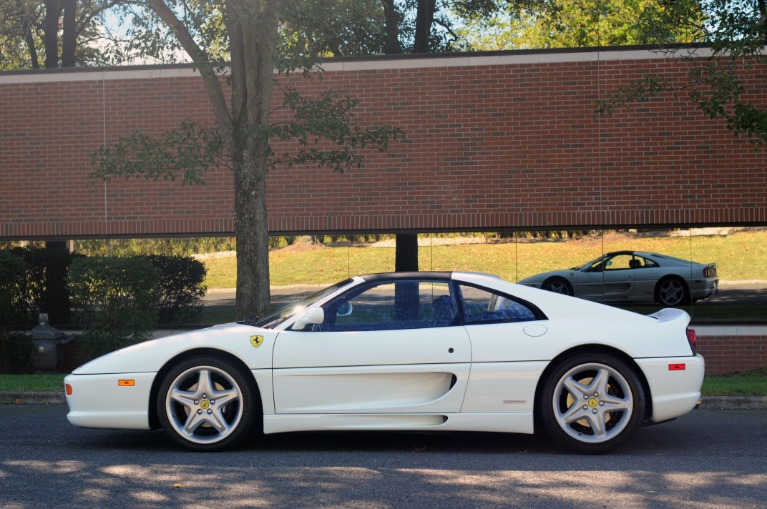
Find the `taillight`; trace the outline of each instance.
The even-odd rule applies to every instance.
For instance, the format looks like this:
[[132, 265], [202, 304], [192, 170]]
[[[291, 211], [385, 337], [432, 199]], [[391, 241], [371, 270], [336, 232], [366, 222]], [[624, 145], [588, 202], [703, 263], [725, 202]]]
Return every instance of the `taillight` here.
[[695, 331], [693, 329], [687, 328], [686, 331], [687, 337], [691, 347], [692, 347], [693, 352], [694, 354], [697, 346], [697, 339]]

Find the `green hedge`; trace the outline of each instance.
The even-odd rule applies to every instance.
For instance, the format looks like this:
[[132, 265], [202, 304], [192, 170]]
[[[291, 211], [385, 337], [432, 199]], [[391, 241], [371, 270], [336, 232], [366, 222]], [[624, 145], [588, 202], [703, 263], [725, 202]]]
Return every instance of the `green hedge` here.
[[159, 319], [161, 323], [174, 323], [199, 316], [202, 308], [202, 298], [205, 294], [207, 289], [204, 283], [207, 271], [203, 263], [191, 257], [155, 255], [146, 257], [162, 273], [159, 282]]
[[96, 356], [149, 339], [157, 324], [159, 313], [159, 298], [160, 292], [158, 282], [162, 276], [162, 272], [145, 257], [120, 258], [112, 257], [75, 258], [69, 268], [68, 284], [76, 319], [83, 327], [81, 346], [89, 356]]
[[28, 297], [27, 280], [27, 269], [24, 261], [9, 250], [0, 250], [0, 331], [6, 331], [21, 321], [25, 315]]

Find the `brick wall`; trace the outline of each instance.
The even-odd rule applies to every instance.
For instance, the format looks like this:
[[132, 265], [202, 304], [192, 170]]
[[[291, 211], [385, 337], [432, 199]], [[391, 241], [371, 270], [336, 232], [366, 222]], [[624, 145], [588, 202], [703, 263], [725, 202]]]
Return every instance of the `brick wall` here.
[[[721, 122], [708, 119], [681, 95], [658, 98], [617, 111], [611, 118], [594, 116], [595, 101], [647, 72], [658, 72], [674, 82], [683, 79], [687, 64], [646, 50], [550, 52], [329, 61], [322, 80], [278, 77], [280, 87], [295, 87], [313, 95], [329, 87], [360, 99], [358, 114], [364, 124], [387, 123], [404, 129], [408, 138], [393, 145], [390, 155], [367, 153], [364, 168], [341, 174], [304, 167], [278, 168], [268, 176], [269, 228], [274, 233], [361, 231], [406, 231], [532, 229], [602, 226], [608, 227], [767, 224], [767, 150], [754, 151], [746, 139], [734, 137]], [[232, 176], [227, 168], [209, 172], [206, 186], [183, 186], [178, 182], [118, 181], [89, 183], [89, 153], [136, 128], [159, 134], [188, 117], [207, 124], [214, 123], [202, 81], [189, 66], [122, 69], [0, 73], [0, 239], [229, 234], [233, 231]], [[767, 93], [762, 86], [767, 66], [757, 65], [751, 72], [757, 103], [767, 107]]]
[[751, 371], [767, 366], [767, 335], [718, 335], [716, 336], [701, 336], [697, 337], [698, 352], [706, 358], [706, 375], [718, 375]]

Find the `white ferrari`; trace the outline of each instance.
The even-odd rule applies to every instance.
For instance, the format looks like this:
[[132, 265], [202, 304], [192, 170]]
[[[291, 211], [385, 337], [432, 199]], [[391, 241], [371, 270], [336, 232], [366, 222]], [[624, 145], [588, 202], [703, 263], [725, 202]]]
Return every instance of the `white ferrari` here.
[[356, 276], [332, 286], [276, 314], [260, 320], [228, 324], [141, 343], [100, 357], [76, 369], [65, 381], [70, 423], [83, 427], [137, 429], [162, 428], [171, 439], [190, 449], [208, 451], [229, 448], [251, 433], [273, 433], [312, 430], [456, 430], [525, 433], [543, 430], [559, 445], [580, 453], [605, 453], [625, 443], [643, 424], [667, 421], [690, 412], [699, 401], [705, 361], [695, 350], [695, 333], [687, 327], [691, 318], [682, 310], [667, 309], [645, 316], [584, 300], [510, 283], [485, 274], [420, 272]]

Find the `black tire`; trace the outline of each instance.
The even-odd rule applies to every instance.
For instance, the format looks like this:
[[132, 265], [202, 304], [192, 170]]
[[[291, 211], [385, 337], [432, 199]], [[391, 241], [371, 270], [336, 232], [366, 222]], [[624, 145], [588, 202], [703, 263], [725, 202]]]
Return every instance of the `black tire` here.
[[656, 298], [659, 303], [664, 306], [675, 306], [686, 305], [690, 303], [690, 293], [686, 283], [681, 278], [675, 277], [667, 277], [661, 279], [656, 286]]
[[256, 419], [260, 417], [260, 406], [257, 402], [258, 392], [252, 376], [223, 357], [193, 356], [180, 362], [171, 368], [161, 382], [157, 399], [157, 411], [162, 428], [173, 441], [189, 449], [197, 451], [218, 451], [234, 446], [252, 431]]
[[559, 277], [554, 277], [545, 281], [542, 286], [542, 289], [556, 293], [570, 296], [574, 296], [574, 290], [570, 282], [563, 278]]
[[562, 361], [553, 368], [545, 381], [538, 406], [542, 425], [552, 440], [571, 451], [584, 454], [604, 454], [621, 446], [637, 431], [644, 417], [646, 398], [643, 387], [636, 373], [625, 363], [612, 355], [599, 353], [582, 353]]

